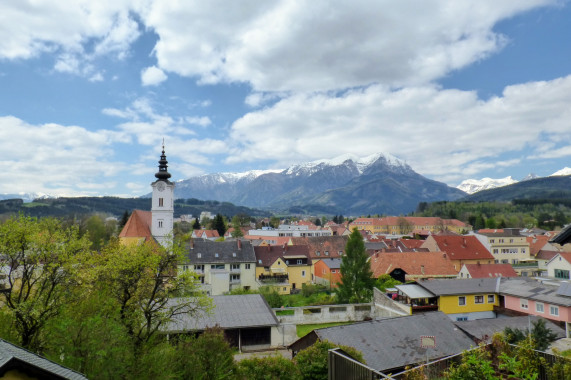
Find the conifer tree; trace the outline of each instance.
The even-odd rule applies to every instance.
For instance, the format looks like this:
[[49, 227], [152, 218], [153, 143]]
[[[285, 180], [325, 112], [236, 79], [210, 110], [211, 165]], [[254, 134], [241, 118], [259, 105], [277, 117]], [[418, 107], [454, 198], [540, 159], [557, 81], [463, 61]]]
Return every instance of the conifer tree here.
[[370, 302], [373, 294], [374, 279], [370, 266], [369, 258], [366, 251], [362, 236], [359, 231], [355, 228], [348, 239], [345, 250], [345, 254], [342, 258], [341, 267], [341, 283], [339, 284], [337, 296], [340, 302], [345, 303], [359, 303]]

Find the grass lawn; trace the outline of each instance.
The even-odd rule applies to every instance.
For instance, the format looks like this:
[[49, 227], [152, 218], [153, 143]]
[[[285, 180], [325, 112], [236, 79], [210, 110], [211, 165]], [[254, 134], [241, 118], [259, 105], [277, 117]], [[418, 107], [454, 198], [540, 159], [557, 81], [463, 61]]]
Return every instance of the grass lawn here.
[[298, 325], [296, 326], [297, 332], [298, 337], [302, 337], [306, 335], [315, 329], [327, 327], [331, 327], [336, 326], [350, 324], [355, 322], [336, 322], [334, 323], [312, 324]]

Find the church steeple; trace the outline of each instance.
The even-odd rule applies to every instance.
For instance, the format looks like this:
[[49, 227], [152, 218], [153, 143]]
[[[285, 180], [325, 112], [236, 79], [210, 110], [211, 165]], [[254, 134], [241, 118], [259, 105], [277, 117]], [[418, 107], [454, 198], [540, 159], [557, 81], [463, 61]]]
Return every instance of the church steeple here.
[[167, 169], [168, 167], [168, 162], [166, 158], [164, 144], [164, 140], [163, 138], [162, 153], [158, 162], [159, 164], [159, 170], [155, 175], [156, 179], [158, 180], [162, 180], [168, 182], [168, 180], [171, 176]]

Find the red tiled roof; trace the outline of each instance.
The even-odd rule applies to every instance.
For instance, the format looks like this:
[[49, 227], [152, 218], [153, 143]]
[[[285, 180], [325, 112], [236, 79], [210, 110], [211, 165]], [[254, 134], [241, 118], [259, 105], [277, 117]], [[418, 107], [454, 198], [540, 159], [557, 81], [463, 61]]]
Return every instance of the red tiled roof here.
[[424, 277], [445, 276], [451, 277], [457, 275], [458, 271], [454, 269], [454, 265], [439, 252], [400, 252], [396, 253], [390, 252], [376, 254], [371, 257], [371, 268], [374, 274], [374, 277], [378, 277], [383, 274], [390, 274], [394, 269], [399, 268], [405, 271], [407, 275]]
[[472, 278], [504, 277], [517, 277], [517, 274], [513, 268], [510, 264], [464, 264], [469, 273]]
[[150, 211], [134, 210], [119, 235], [119, 237], [123, 237], [128, 238], [128, 237], [149, 239], [152, 238], [151, 229], [150, 229], [152, 221], [152, 214]]
[[427, 239], [434, 239], [440, 250], [448, 253], [451, 260], [466, 260], [489, 259], [494, 260], [493, 256], [475, 236], [448, 236], [450, 235], [442, 236], [433, 235]]
[[[322, 236], [320, 237], [294, 237], [290, 239], [294, 245], [304, 245], [308, 247], [311, 258], [333, 258], [340, 257], [339, 252], [344, 252], [348, 240], [348, 236]], [[326, 251], [330, 253], [327, 257], [325, 254]], [[319, 252], [319, 257], [317, 254]]]
[[558, 252], [561, 256], [564, 259], [569, 263], [571, 264], [571, 252]]
[[410, 249], [420, 248], [421, 246], [424, 242], [424, 240], [414, 239], [402, 239], [400, 240], [403, 245]]
[[536, 256], [539, 251], [547, 244], [550, 238], [548, 236], [544, 235], [540, 235], [536, 236], [530, 236], [526, 237], [527, 242], [529, 243], [530, 249], [530, 253], [532, 256]]
[[217, 230], [194, 230], [194, 235], [198, 238], [210, 238], [219, 237], [219, 234]]

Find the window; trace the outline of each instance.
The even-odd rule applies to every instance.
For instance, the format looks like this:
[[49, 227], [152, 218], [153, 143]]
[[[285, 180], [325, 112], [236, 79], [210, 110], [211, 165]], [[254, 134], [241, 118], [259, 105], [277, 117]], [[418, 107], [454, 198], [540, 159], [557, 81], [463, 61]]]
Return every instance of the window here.
[[211, 267], [211, 269], [215, 269], [220, 270], [226, 269], [225, 268], [224, 264], [212, 264]]
[[559, 311], [558, 306], [550, 306], [550, 314], [554, 316], [559, 316]]
[[458, 299], [458, 305], [461, 306], [465, 306], [466, 304], [466, 297], [464, 296], [459, 296]]
[[518, 264], [518, 259], [512, 259], [512, 264]]
[[307, 276], [306, 275], [306, 271], [304, 270], [302, 270], [301, 275], [303, 277]]
[[161, 228], [163, 227], [163, 220], [158, 220], [158, 227]]
[[498, 242], [500, 243], [504, 243], [504, 239], [499, 239]]
[[509, 260], [508, 259], [504, 259], [500, 262], [503, 264], [509, 264]]
[[484, 296], [475, 296], [475, 303], [478, 304], [483, 304], [484, 302]]
[[341, 256], [343, 255], [343, 251], [339, 251], [338, 253], [340, 257]]
[[201, 253], [197, 253], [197, 258], [201, 258]]
[[160, 198], [158, 199], [159, 203], [159, 207], [163, 207], [164, 203], [164, 199], [162, 198]]
[[494, 303], [495, 301], [495, 295], [488, 295], [488, 303]]
[[250, 263], [246, 263], [248, 264], [245, 264], [245, 269], [250, 269]]
[[524, 253], [526, 252], [526, 249], [525, 248], [521, 248], [521, 252]]
[[239, 270], [240, 268], [240, 264], [231, 264], [231, 269], [234, 270]]
[[536, 311], [540, 313], [543, 313], [544, 311], [544, 304], [539, 302], [536, 302]]
[[189, 267], [188, 265], [183, 265], [182, 267], [183, 271], [186, 271], [184, 272], [188, 271]]
[[204, 271], [204, 265], [194, 265], [195, 272], [196, 271]]
[[528, 309], [528, 300], [525, 299], [521, 299], [521, 303], [520, 304], [522, 309]]
[[240, 279], [240, 275], [238, 274], [232, 274], [230, 280], [233, 281], [239, 281]]
[[302, 264], [302, 260], [301, 259], [297, 259], [297, 263], [298, 265]]
[[325, 251], [325, 255], [328, 256], [329, 256], [329, 251]]
[[493, 254], [498, 254], [499, 252], [499, 250], [497, 249], [493, 249]]
[[215, 253], [215, 257], [218, 258], [219, 256], [219, 254], [217, 253]]
[[496, 241], [494, 239], [490, 239], [490, 243], [494, 243]]
[[555, 269], [554, 272], [554, 274], [555, 278], [566, 279], [570, 279], [570, 271], [568, 270]]
[[234, 257], [236, 257], [236, 253], [234, 251], [232, 255]]
[[320, 251], [316, 251], [316, 256], [320, 256]]
[[468, 319], [468, 317], [457, 317], [456, 320], [459, 321], [467, 321]]

